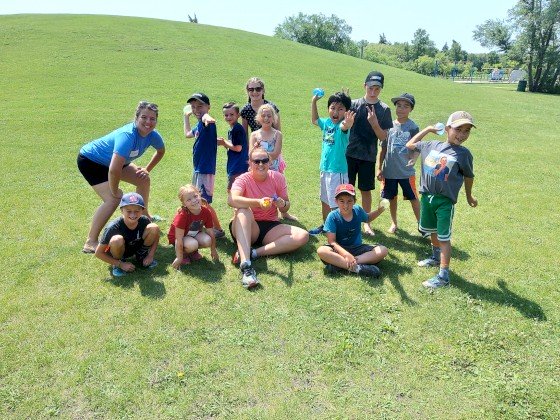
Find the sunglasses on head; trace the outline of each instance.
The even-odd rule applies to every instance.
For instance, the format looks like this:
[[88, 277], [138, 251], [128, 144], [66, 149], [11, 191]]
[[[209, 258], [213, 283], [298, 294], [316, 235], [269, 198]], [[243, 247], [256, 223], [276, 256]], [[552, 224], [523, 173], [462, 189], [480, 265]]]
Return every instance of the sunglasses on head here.
[[261, 87], [249, 87], [248, 86], [247, 91], [252, 92], [260, 92], [264, 89]]
[[269, 163], [270, 159], [267, 157], [268, 158], [258, 159], [253, 159], [252, 162], [257, 165], [262, 164], [260, 163], [265, 164]]

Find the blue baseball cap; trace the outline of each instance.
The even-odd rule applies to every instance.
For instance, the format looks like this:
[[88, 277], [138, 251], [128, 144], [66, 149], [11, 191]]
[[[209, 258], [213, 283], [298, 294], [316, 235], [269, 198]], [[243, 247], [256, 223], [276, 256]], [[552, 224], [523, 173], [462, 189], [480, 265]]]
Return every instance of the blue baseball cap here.
[[132, 193], [127, 193], [122, 196], [120, 203], [119, 208], [121, 208], [128, 205], [136, 205], [145, 208], [143, 197], [139, 194], [134, 192], [130, 192]]

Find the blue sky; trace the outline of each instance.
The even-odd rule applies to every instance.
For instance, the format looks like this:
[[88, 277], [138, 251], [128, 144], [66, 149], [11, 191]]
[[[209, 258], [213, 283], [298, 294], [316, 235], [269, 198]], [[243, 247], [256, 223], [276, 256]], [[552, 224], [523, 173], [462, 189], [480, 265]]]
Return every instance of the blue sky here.
[[234, 28], [272, 36], [275, 27], [283, 22], [286, 17], [302, 13], [307, 14], [322, 13], [327, 16], [334, 14], [348, 23], [352, 28], [351, 38], [357, 41], [363, 39], [378, 43], [380, 33], [384, 33], [389, 42], [410, 42], [416, 29], [421, 28], [426, 30], [438, 49], [455, 38], [467, 52], [485, 52], [489, 51], [472, 39], [472, 33], [476, 26], [489, 19], [507, 19], [507, 11], [513, 7], [517, 0], [470, 0], [465, 2], [426, 0], [374, 0], [354, 1], [349, 4], [341, 1], [321, 0], [277, 0], [259, 1], [227, 0], [205, 1], [177, 0], [92, 0], [88, 1], [72, 0], [0, 0], [0, 15], [24, 13], [52, 13], [99, 14], [150, 17], [169, 20], [188, 21], [188, 15], [196, 15], [200, 23], [217, 26]]

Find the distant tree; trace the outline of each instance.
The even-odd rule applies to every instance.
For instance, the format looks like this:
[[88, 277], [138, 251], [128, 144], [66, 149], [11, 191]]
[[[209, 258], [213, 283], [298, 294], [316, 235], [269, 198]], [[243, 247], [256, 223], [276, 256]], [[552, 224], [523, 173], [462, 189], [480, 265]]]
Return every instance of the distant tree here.
[[386, 45], [390, 44], [387, 39], [384, 33], [383, 33], [379, 35], [379, 44], [383, 44]]
[[[490, 20], [477, 27], [473, 34], [473, 38], [480, 42], [482, 46], [493, 47], [508, 54], [505, 61], [522, 61], [526, 67], [528, 80], [529, 91], [536, 92], [560, 92], [560, 0], [518, 0], [514, 7], [508, 11], [512, 22], [509, 25], [501, 21]], [[513, 33], [518, 36], [512, 40]]]
[[449, 47], [447, 43], [447, 41], [443, 46], [441, 50], [441, 52], [442, 52], [446, 53], [449, 49]]
[[194, 17], [190, 17], [192, 16], [188, 15], [189, 22], [194, 23], [198, 23], [198, 20], [195, 12]]
[[512, 46], [512, 30], [505, 22], [498, 20], [488, 20], [481, 25], [477, 25], [475, 31], [473, 31], [473, 39], [479, 42], [482, 47], [495, 47], [500, 51], [507, 53]]
[[449, 48], [448, 55], [452, 62], [466, 61], [467, 56], [466, 52], [462, 50], [460, 43], [454, 40], [452, 40], [452, 44], [450, 50]]
[[274, 36], [325, 49], [338, 52], [345, 53], [353, 46], [355, 47], [355, 43], [351, 40], [350, 35], [352, 31], [352, 27], [343, 20], [334, 15], [327, 17], [322, 14], [318, 14], [306, 15], [300, 12], [297, 16], [292, 16], [287, 18], [274, 29]]
[[357, 42], [357, 46], [359, 47], [360, 51], [360, 58], [363, 58], [364, 56], [364, 48], [370, 43], [366, 40], [361, 40]]
[[415, 31], [413, 39], [411, 45], [412, 55], [412, 59], [416, 59], [424, 55], [428, 56], [433, 57], [437, 51], [434, 43], [430, 38], [426, 30], [420, 28]]

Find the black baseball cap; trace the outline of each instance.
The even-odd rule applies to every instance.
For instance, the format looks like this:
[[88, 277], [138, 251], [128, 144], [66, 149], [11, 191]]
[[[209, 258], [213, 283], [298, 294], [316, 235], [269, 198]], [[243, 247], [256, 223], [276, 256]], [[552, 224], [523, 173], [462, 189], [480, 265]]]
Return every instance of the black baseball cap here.
[[383, 88], [384, 80], [384, 76], [381, 72], [375, 71], [371, 71], [367, 76], [364, 83], [368, 86], [372, 86], [376, 85], [381, 87], [382, 88]]
[[413, 109], [415, 105], [415, 99], [413, 95], [408, 93], [403, 93], [397, 97], [392, 98], [391, 100], [395, 106], [398, 101], [403, 100], [410, 103], [412, 108]]
[[189, 103], [194, 100], [197, 100], [202, 102], [208, 105], [210, 105], [210, 101], [207, 95], [203, 94], [205, 93], [195, 93], [191, 95], [187, 101], [187, 103]]

